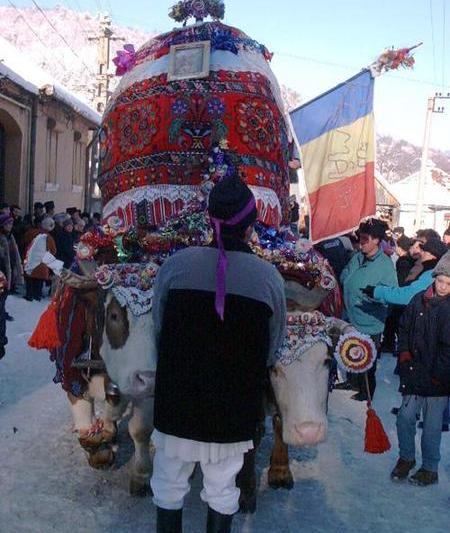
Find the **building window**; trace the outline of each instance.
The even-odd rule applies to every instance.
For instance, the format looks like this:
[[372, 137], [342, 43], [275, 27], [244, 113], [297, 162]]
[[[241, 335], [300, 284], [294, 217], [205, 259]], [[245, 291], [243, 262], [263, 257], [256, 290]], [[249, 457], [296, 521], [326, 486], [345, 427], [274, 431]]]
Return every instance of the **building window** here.
[[81, 140], [81, 136], [80, 132], [75, 132], [74, 135], [73, 154], [72, 177], [72, 186], [83, 186], [83, 178], [85, 170], [85, 147]]
[[46, 183], [53, 184], [57, 184], [57, 173], [58, 151], [59, 133], [54, 129], [47, 129], [47, 135], [46, 158]]

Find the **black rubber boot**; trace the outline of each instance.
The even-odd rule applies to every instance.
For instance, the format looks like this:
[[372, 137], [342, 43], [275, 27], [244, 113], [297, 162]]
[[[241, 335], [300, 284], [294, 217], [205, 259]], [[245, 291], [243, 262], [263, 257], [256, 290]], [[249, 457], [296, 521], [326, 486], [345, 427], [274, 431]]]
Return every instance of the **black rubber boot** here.
[[231, 533], [231, 526], [233, 518], [233, 515], [224, 515], [219, 513], [208, 507], [207, 524], [207, 533]]
[[157, 533], [182, 533], [182, 510], [168, 510], [157, 507]]

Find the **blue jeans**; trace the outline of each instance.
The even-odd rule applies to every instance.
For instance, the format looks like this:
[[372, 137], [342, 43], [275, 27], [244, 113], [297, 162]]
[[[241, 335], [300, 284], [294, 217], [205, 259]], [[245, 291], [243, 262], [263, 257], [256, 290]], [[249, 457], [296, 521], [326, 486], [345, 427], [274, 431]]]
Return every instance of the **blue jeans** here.
[[450, 424], [450, 399], [449, 402], [448, 401], [447, 406], [443, 416], [443, 424], [448, 425]]
[[448, 403], [448, 397], [424, 397], [407, 395], [403, 397], [403, 401], [397, 417], [397, 431], [399, 443], [399, 454], [402, 459], [410, 461], [415, 460], [415, 441], [417, 417], [422, 410], [423, 422], [423, 428], [421, 440], [422, 460], [422, 468], [433, 472], [437, 472], [440, 459], [440, 446], [441, 440], [443, 415]]

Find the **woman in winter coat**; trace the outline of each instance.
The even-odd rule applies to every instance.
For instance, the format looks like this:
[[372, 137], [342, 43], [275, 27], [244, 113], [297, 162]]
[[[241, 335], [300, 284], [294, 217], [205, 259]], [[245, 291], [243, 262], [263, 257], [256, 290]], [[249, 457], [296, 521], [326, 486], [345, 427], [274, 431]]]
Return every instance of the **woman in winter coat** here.
[[56, 237], [56, 245], [57, 251], [56, 258], [64, 262], [64, 267], [68, 269], [70, 268], [73, 262], [75, 255], [75, 250], [74, 248], [76, 240], [76, 237], [74, 233], [74, 224], [71, 218], [69, 218], [63, 221], [62, 230], [59, 231]]
[[12, 231], [14, 220], [11, 215], [4, 214], [0, 216], [0, 242], [1, 252], [4, 256], [5, 260], [5, 270], [3, 271], [8, 281], [8, 290], [23, 284], [23, 271], [19, 251], [14, 236], [12, 235]]
[[392, 480], [405, 480], [416, 464], [415, 455], [415, 439], [417, 416], [422, 410], [423, 418], [423, 430], [421, 442], [422, 454], [422, 467], [408, 479], [413, 484], [424, 486], [438, 483], [438, 466], [440, 459], [440, 445], [443, 414], [446, 408], [450, 394], [450, 253], [446, 253], [433, 271], [434, 282], [426, 291], [416, 295], [406, 309], [401, 320], [399, 334], [399, 359], [400, 391], [404, 397], [397, 418], [397, 429], [399, 444], [399, 459], [391, 475]]
[[[351, 323], [357, 330], [370, 336], [379, 349], [380, 342], [388, 312], [387, 306], [368, 297], [362, 290], [368, 285], [376, 285], [380, 284], [397, 287], [397, 278], [394, 265], [390, 258], [381, 251], [381, 242], [385, 237], [385, 224], [376, 219], [372, 219], [361, 224], [359, 229], [360, 251], [354, 255], [341, 274], [341, 280], [343, 291], [346, 317], [343, 318]], [[365, 383], [363, 375], [347, 376], [348, 380], [336, 387], [341, 389], [352, 388], [358, 391], [352, 398], [358, 401], [366, 401]], [[370, 394], [373, 398], [376, 386], [376, 364], [368, 373]]]
[[[40, 301], [42, 297], [42, 290], [44, 282], [50, 280], [50, 269], [43, 263], [40, 264], [30, 272], [28, 271], [26, 266], [27, 260], [25, 260], [26, 282], [26, 294], [25, 299], [29, 301], [35, 300]], [[55, 224], [52, 218], [46, 216], [40, 223], [39, 229], [32, 229], [27, 232], [26, 237], [27, 243], [29, 243], [28, 250], [31, 247], [34, 241], [39, 235], [44, 234], [47, 236], [46, 243], [47, 251], [54, 255], [57, 253], [55, 241], [49, 233], [54, 230]]]

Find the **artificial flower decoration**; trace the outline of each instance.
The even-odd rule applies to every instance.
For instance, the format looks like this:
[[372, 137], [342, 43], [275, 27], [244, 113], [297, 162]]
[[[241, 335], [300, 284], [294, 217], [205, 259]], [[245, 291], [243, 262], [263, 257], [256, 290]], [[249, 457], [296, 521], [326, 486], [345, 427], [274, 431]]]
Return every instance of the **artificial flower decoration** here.
[[76, 256], [78, 260], [92, 260], [94, 257], [96, 250], [90, 243], [81, 241], [76, 245], [75, 249], [76, 251]]
[[134, 46], [131, 44], [125, 44], [122, 50], [117, 51], [116, 57], [112, 60], [116, 67], [116, 76], [122, 76], [133, 68], [136, 62], [136, 54]]
[[192, 17], [197, 21], [201, 21], [208, 16], [209, 16], [215, 20], [220, 20], [224, 18], [225, 8], [223, 1], [219, 0], [181, 0], [170, 9], [169, 16], [177, 22], [182, 22], [185, 26], [188, 19]]
[[377, 355], [377, 351], [374, 343], [370, 337], [356, 331], [341, 336], [336, 348], [335, 355], [337, 362], [341, 369], [348, 372], [360, 374], [366, 372], [371, 369], [375, 362]]
[[369, 68], [373, 77], [379, 76], [381, 73], [402, 68], [413, 68], [415, 63], [415, 57], [410, 53], [424, 43], [420, 43], [410, 48], [394, 49], [386, 49]]

